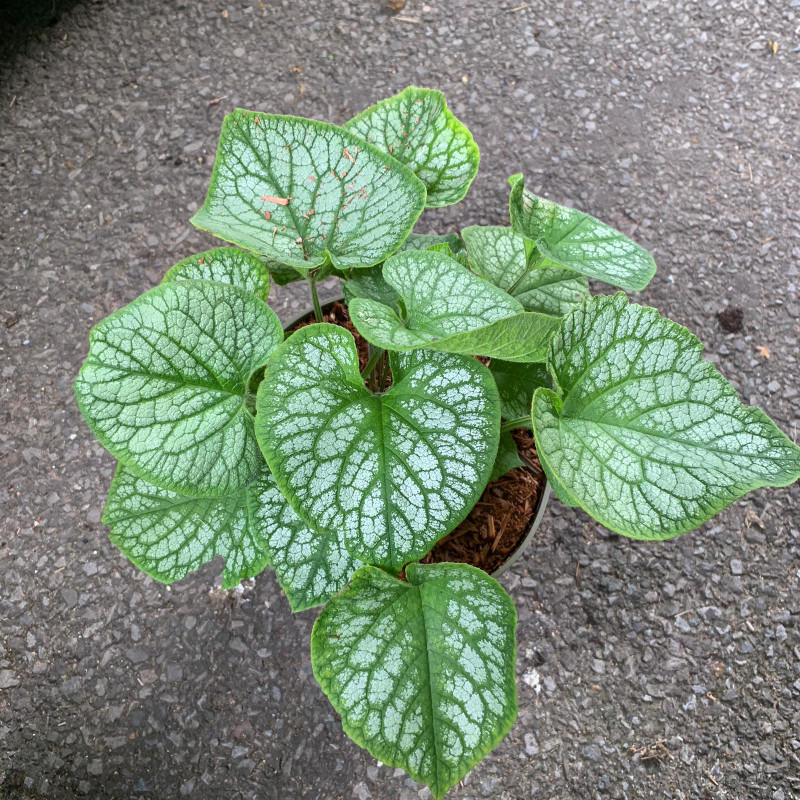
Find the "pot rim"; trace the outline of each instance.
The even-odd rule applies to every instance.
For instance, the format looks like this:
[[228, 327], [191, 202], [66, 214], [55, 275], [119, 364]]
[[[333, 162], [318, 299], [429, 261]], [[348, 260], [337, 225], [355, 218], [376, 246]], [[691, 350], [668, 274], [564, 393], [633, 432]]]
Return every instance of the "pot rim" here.
[[545, 476], [544, 481], [544, 486], [538, 499], [537, 508], [529, 529], [527, 533], [516, 549], [507, 560], [496, 570], [490, 574], [493, 578], [498, 578], [510, 569], [521, 557], [531, 544], [535, 533], [542, 521], [551, 493], [551, 487]]
[[[505, 573], [519, 560], [530, 545], [535, 533], [542, 521], [551, 493], [551, 486], [544, 475], [544, 485], [537, 502], [537, 506], [529, 528], [525, 536], [507, 560], [496, 570], [489, 574], [496, 579]], [[285, 331], [315, 312], [313, 306], [301, 312], [282, 326]], [[322, 310], [326, 310], [336, 302], [345, 302], [345, 296], [341, 293], [320, 303]]]

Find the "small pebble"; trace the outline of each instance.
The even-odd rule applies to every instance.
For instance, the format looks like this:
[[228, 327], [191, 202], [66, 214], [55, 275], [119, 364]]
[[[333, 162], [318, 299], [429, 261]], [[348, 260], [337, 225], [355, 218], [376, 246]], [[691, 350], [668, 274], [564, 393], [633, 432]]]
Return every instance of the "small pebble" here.
[[20, 681], [15, 672], [11, 670], [5, 669], [0, 671], [0, 689], [8, 689], [19, 685]]

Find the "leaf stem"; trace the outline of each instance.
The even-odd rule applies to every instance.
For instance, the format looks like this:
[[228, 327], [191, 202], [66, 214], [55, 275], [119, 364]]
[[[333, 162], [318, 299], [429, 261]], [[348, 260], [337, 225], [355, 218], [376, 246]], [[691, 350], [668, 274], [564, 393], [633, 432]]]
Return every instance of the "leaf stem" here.
[[384, 352], [385, 352], [383, 348], [375, 347], [372, 352], [367, 363], [361, 373], [361, 377], [366, 380], [371, 375]]
[[380, 366], [380, 372], [378, 386], [380, 392], [384, 392], [386, 389], [386, 385], [389, 371], [388, 354], [386, 351], [383, 355]]
[[525, 426], [526, 424], [530, 423], [530, 417], [523, 417], [510, 420], [506, 422], [501, 425], [501, 433]]
[[316, 281], [313, 277], [309, 276], [308, 279], [316, 321], [319, 323], [323, 322], [323, 316], [319, 299], [316, 286]]

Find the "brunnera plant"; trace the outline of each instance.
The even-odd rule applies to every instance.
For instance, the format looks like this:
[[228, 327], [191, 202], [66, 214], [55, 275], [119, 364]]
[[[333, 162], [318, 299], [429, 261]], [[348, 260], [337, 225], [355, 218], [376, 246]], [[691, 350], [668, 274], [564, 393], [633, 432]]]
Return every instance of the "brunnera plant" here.
[[[450, 113], [440, 92], [411, 88], [368, 109], [344, 125], [239, 110], [225, 117], [208, 195], [193, 224], [235, 245], [191, 256], [168, 270], [162, 283], [93, 327], [89, 354], [75, 382], [77, 401], [89, 427], [119, 462], [103, 517], [113, 541], [137, 567], [168, 584], [222, 555], [224, 589], [273, 567], [294, 611], [324, 605], [310, 640], [314, 673], [352, 738], [382, 762], [401, 767], [440, 798], [506, 735], [516, 718], [514, 603], [493, 577], [467, 564], [418, 562], [470, 513], [489, 481], [520, 463], [510, 429], [531, 428], [541, 465], [561, 502], [581, 508], [611, 530], [636, 539], [661, 540], [694, 529], [751, 489], [789, 485], [800, 476], [800, 450], [759, 409], [742, 405], [729, 383], [702, 356], [702, 345], [687, 329], [619, 295], [590, 297], [588, 278], [628, 290], [643, 290], [655, 273], [653, 257], [626, 236], [592, 217], [534, 195], [519, 174], [511, 177], [510, 227], [473, 226], [439, 237], [411, 231], [424, 209], [462, 200], [478, 169], [478, 149], [466, 127]], [[286, 335], [267, 301], [271, 278], [277, 282], [308, 281], [317, 321]], [[371, 349], [361, 370], [354, 337], [342, 326], [324, 323], [315, 284], [333, 273], [341, 278], [352, 323]]]

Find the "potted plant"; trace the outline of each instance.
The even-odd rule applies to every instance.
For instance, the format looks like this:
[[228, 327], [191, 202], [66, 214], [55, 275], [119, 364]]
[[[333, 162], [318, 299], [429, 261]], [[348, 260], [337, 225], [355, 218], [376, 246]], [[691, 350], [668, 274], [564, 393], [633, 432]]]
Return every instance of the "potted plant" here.
[[[516, 716], [514, 602], [473, 553], [435, 563], [432, 551], [497, 497], [514, 511], [518, 493], [497, 483], [510, 470], [532, 482], [538, 460], [558, 498], [626, 537], [657, 541], [694, 529], [746, 492], [765, 486], [786, 486], [800, 477], [800, 450], [758, 408], [744, 407], [689, 331], [619, 294], [591, 298], [588, 277], [626, 290], [643, 290], [656, 271], [652, 257], [626, 236], [582, 212], [536, 197], [520, 176], [512, 176], [509, 227], [465, 227], [460, 235], [424, 236], [411, 231], [424, 208], [459, 202], [478, 170], [478, 150], [469, 132], [449, 111], [440, 92], [411, 88], [370, 108], [343, 126], [239, 110], [225, 118], [207, 198], [193, 224], [242, 248], [225, 247], [187, 258], [168, 271], [163, 282], [98, 324], [91, 332], [91, 351], [76, 380], [77, 401], [91, 430], [119, 462], [103, 517], [112, 539], [134, 564], [165, 583], [182, 577], [219, 554], [225, 559], [223, 587], [228, 588], [272, 565], [294, 611], [324, 604], [310, 640], [314, 673], [343, 722], [346, 733], [384, 763], [402, 767], [440, 798], [507, 734]], [[266, 302], [271, 274], [276, 281], [307, 280], [316, 320], [300, 320], [287, 334]], [[346, 303], [321, 308], [315, 284], [333, 273], [342, 279]], [[542, 504], [544, 480], [525, 509], [521, 533]]]

